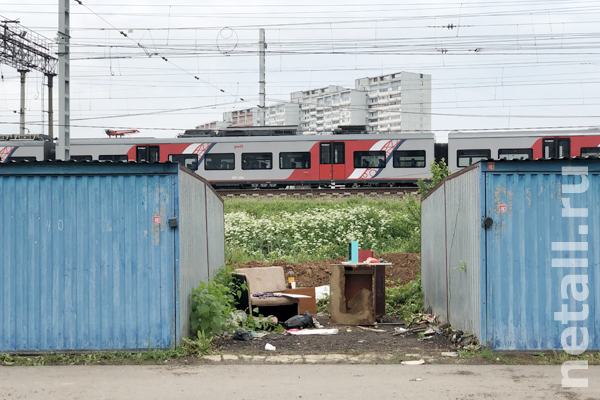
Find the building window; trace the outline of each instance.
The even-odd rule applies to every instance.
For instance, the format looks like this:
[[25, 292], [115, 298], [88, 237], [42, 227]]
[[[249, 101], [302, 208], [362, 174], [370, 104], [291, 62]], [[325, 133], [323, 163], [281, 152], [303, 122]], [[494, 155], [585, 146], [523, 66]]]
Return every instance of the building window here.
[[517, 148], [513, 149], [498, 149], [498, 159], [511, 160], [529, 160], [533, 158], [533, 150], [530, 148]]
[[242, 169], [245, 170], [268, 169], [272, 169], [272, 153], [242, 153]]
[[280, 152], [279, 155], [279, 169], [309, 169], [311, 164], [310, 163], [310, 152]]
[[393, 168], [425, 168], [426, 164], [426, 150], [410, 150], [408, 151], [393, 151]]
[[386, 155], [385, 151], [354, 151], [354, 168], [384, 168], [386, 165]]
[[205, 155], [204, 160], [204, 166], [205, 170], [235, 170], [235, 157], [234, 153], [211, 153]]
[[458, 167], [467, 167], [479, 161], [491, 158], [491, 151], [488, 149], [471, 149], [469, 150], [457, 150], [457, 163]]

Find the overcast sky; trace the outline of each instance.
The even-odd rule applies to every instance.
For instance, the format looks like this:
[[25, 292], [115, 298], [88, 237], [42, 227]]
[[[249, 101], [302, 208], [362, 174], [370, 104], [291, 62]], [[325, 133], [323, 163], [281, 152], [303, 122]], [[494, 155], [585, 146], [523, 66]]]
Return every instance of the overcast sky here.
[[[170, 137], [203, 123], [221, 119], [224, 111], [258, 106], [258, 28], [265, 28], [267, 41], [266, 76], [267, 105], [290, 99], [289, 92], [326, 86], [332, 84], [353, 88], [355, 79], [402, 71], [425, 73], [432, 75], [432, 128], [442, 141], [451, 130], [590, 127], [600, 126], [600, 30], [600, 1], [523, 0], [443, 2], [432, 1], [342, 1], [314, 2], [264, 1], [130, 0], [82, 0], [83, 6], [72, 0], [71, 11], [71, 137], [103, 137], [105, 129], [140, 129], [140, 136]], [[19, 21], [22, 25], [53, 40], [58, 28], [58, 1], [39, 0], [0, 1], [0, 17]], [[0, 65], [0, 133], [19, 133], [19, 72], [6, 65]], [[33, 71], [28, 74], [26, 91], [27, 127], [31, 133], [46, 133], [47, 89], [42, 84], [42, 73]]]

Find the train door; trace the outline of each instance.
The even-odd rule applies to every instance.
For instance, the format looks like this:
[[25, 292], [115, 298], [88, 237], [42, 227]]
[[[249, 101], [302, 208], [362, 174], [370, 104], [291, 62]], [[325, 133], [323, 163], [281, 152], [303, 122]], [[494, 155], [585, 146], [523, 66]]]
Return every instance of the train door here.
[[136, 162], [160, 162], [160, 146], [136, 146]]
[[547, 159], [551, 158], [570, 157], [570, 138], [544, 138], [542, 146], [542, 158]]
[[345, 179], [345, 142], [320, 142], [320, 152], [319, 179], [331, 179], [333, 180], [338, 179], [342, 180]]

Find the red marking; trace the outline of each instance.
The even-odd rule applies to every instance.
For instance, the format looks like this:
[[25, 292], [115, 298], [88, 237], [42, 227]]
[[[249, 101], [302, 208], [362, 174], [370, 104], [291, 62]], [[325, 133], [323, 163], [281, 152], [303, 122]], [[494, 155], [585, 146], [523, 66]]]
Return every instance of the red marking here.
[[499, 213], [506, 213], [507, 211], [507, 205], [505, 204], [500, 204], [499, 207]]
[[0, 162], [4, 162], [7, 157], [9, 156], [15, 147], [0, 147]]
[[488, 162], [487, 165], [488, 171], [494, 171], [495, 169], [495, 163], [493, 162]]
[[153, 223], [156, 224], [160, 224], [161, 222], [161, 217], [159, 216], [154, 216], [153, 219]]
[[539, 159], [543, 157], [542, 148], [543, 138], [571, 138], [570, 143], [571, 157], [576, 157], [580, 156], [581, 148], [584, 147], [597, 147], [600, 143], [600, 136], [545, 136], [545, 137], [537, 139], [532, 146], [533, 152], [533, 159]]
[[[182, 154], [185, 150], [192, 143], [178, 143], [176, 144], [158, 144], [160, 148], [160, 162], [167, 162], [169, 154]], [[157, 144], [153, 144], [138, 143], [130, 148], [127, 152], [128, 160], [131, 161], [136, 161], [136, 146], [157, 146]], [[203, 143], [198, 145], [197, 150], [203, 146], [205, 147], [204, 152], [212, 143]], [[196, 151], [192, 152], [196, 154]], [[201, 154], [198, 155], [201, 157]]]

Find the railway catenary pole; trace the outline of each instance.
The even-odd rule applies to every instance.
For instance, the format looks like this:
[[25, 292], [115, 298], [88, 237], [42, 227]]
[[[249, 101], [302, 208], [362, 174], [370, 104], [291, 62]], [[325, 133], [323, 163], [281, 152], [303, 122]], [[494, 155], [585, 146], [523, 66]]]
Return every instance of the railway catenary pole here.
[[59, 136], [58, 145], [56, 151], [56, 158], [60, 160], [69, 160], [70, 156], [70, 14], [70, 0], [59, 0], [59, 29], [58, 33], [59, 41], [59, 49], [58, 53], [59, 59]]
[[24, 136], [25, 132], [25, 93], [26, 75], [29, 70], [27, 69], [19, 69], [18, 71], [20, 74], [20, 86], [21, 84], [20, 93], [20, 123], [19, 134]]
[[264, 28], [260, 28], [259, 31], [259, 105], [258, 126], [265, 126], [265, 61], [265, 52], [266, 48], [265, 37], [265, 32]]
[[[20, 135], [25, 133], [25, 91], [26, 73], [32, 70], [36, 70], [47, 75], [54, 75], [57, 61], [51, 54], [53, 53], [54, 42], [20, 25], [18, 20], [6, 20], [1, 22], [0, 31], [0, 63], [5, 64], [17, 69], [21, 76], [20, 108], [19, 112], [20, 116]], [[52, 107], [52, 95], [48, 97], [49, 109]]]
[[50, 140], [54, 140], [53, 117], [53, 104], [52, 100], [53, 96], [53, 80], [55, 74], [48, 73], [50, 74], [46, 74], [48, 81], [48, 98], [49, 96], [48, 105], [48, 133]]

